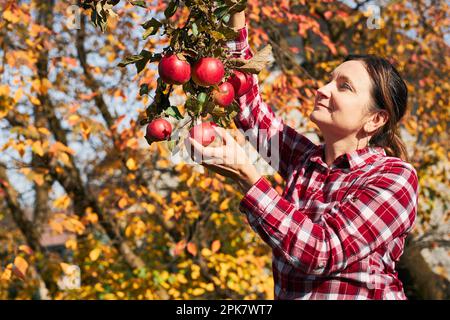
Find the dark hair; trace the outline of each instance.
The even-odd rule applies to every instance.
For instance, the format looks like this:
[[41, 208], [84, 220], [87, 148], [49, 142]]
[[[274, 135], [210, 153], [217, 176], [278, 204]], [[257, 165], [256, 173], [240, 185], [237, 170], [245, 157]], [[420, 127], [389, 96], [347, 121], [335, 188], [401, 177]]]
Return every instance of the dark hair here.
[[388, 122], [374, 134], [370, 140], [370, 144], [384, 148], [388, 156], [398, 157], [406, 161], [408, 160], [407, 150], [398, 132], [398, 123], [405, 114], [407, 106], [408, 91], [405, 83], [397, 70], [390, 62], [383, 58], [373, 55], [348, 55], [344, 61], [355, 60], [363, 61], [368, 72], [372, 82], [371, 96], [374, 103], [371, 107], [371, 111], [384, 110], [388, 112]]

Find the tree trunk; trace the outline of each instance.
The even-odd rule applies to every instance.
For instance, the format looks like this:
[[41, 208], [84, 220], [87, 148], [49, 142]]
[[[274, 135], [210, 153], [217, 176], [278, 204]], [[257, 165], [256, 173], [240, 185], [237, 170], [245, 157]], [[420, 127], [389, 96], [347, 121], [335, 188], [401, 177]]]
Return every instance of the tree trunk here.
[[450, 282], [445, 278], [435, 273], [420, 252], [424, 247], [411, 241], [407, 241], [404, 252], [399, 262], [398, 268], [400, 277], [405, 287], [405, 292], [409, 292], [413, 295], [410, 299], [441, 300], [446, 300], [450, 299]]

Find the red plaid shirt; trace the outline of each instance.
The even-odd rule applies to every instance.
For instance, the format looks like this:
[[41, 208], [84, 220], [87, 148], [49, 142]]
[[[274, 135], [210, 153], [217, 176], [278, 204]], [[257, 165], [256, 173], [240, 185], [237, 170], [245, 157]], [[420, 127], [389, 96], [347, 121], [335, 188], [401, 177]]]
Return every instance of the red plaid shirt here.
[[[406, 299], [402, 284], [398, 278], [395, 266], [403, 252], [405, 238], [413, 226], [416, 216], [418, 189], [418, 180], [416, 172], [412, 166], [398, 158], [386, 156], [385, 151], [378, 147], [367, 147], [339, 156], [330, 167], [323, 161], [324, 144], [318, 146], [292, 128], [284, 124], [262, 100], [259, 92], [258, 77], [253, 75], [253, 89], [238, 99], [240, 111], [235, 120], [237, 127], [260, 139], [259, 146], [266, 146], [276, 139], [279, 146], [280, 162], [276, 169], [287, 182], [284, 192], [280, 196], [266, 178], [259, 179], [245, 195], [240, 204], [240, 210], [245, 213], [251, 226], [273, 250], [273, 271], [276, 299]], [[236, 56], [248, 58], [253, 56], [247, 40], [247, 28], [243, 28], [235, 41], [227, 43], [230, 52]], [[270, 134], [263, 138], [260, 129], [269, 130]]]

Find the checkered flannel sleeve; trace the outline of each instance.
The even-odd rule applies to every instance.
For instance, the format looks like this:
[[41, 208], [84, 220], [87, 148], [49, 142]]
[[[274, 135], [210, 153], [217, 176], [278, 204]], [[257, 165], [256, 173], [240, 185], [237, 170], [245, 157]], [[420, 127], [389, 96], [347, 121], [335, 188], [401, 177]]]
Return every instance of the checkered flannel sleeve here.
[[[259, 153], [274, 169], [278, 171], [283, 178], [287, 179], [291, 168], [292, 160], [293, 156], [299, 156], [312, 149], [317, 148], [317, 146], [304, 136], [292, 128], [284, 124], [281, 118], [276, 116], [271, 108], [262, 100], [259, 88], [257, 75], [252, 75], [251, 80], [252, 83], [251, 88], [247, 93], [237, 98], [240, 110], [234, 121], [237, 127], [242, 130]], [[232, 41], [227, 42], [227, 46], [230, 52], [234, 57], [248, 59], [252, 58], [253, 54], [248, 42], [248, 25], [238, 31], [238, 36]]]
[[314, 213], [304, 210], [298, 210], [292, 203], [280, 196], [265, 178], [259, 179], [246, 194], [240, 204], [240, 210], [246, 214], [250, 225], [262, 238], [269, 245], [280, 253], [290, 264], [308, 274], [325, 275], [340, 271], [354, 262], [364, 258], [377, 248], [388, 244], [393, 239], [411, 230], [415, 221], [418, 190], [418, 180], [416, 172], [411, 165], [403, 162], [384, 166], [383, 170], [372, 176], [349, 197], [337, 204], [334, 208], [324, 211], [320, 222], [314, 223], [307, 217]]

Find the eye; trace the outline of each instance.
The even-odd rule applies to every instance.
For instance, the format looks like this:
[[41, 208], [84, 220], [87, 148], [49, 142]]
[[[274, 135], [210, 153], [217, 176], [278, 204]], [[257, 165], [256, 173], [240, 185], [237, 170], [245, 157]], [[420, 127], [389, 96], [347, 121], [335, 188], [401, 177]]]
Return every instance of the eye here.
[[340, 87], [342, 88], [346, 88], [347, 89], [352, 90], [351, 86], [346, 82], [342, 82], [344, 83], [341, 83]]

